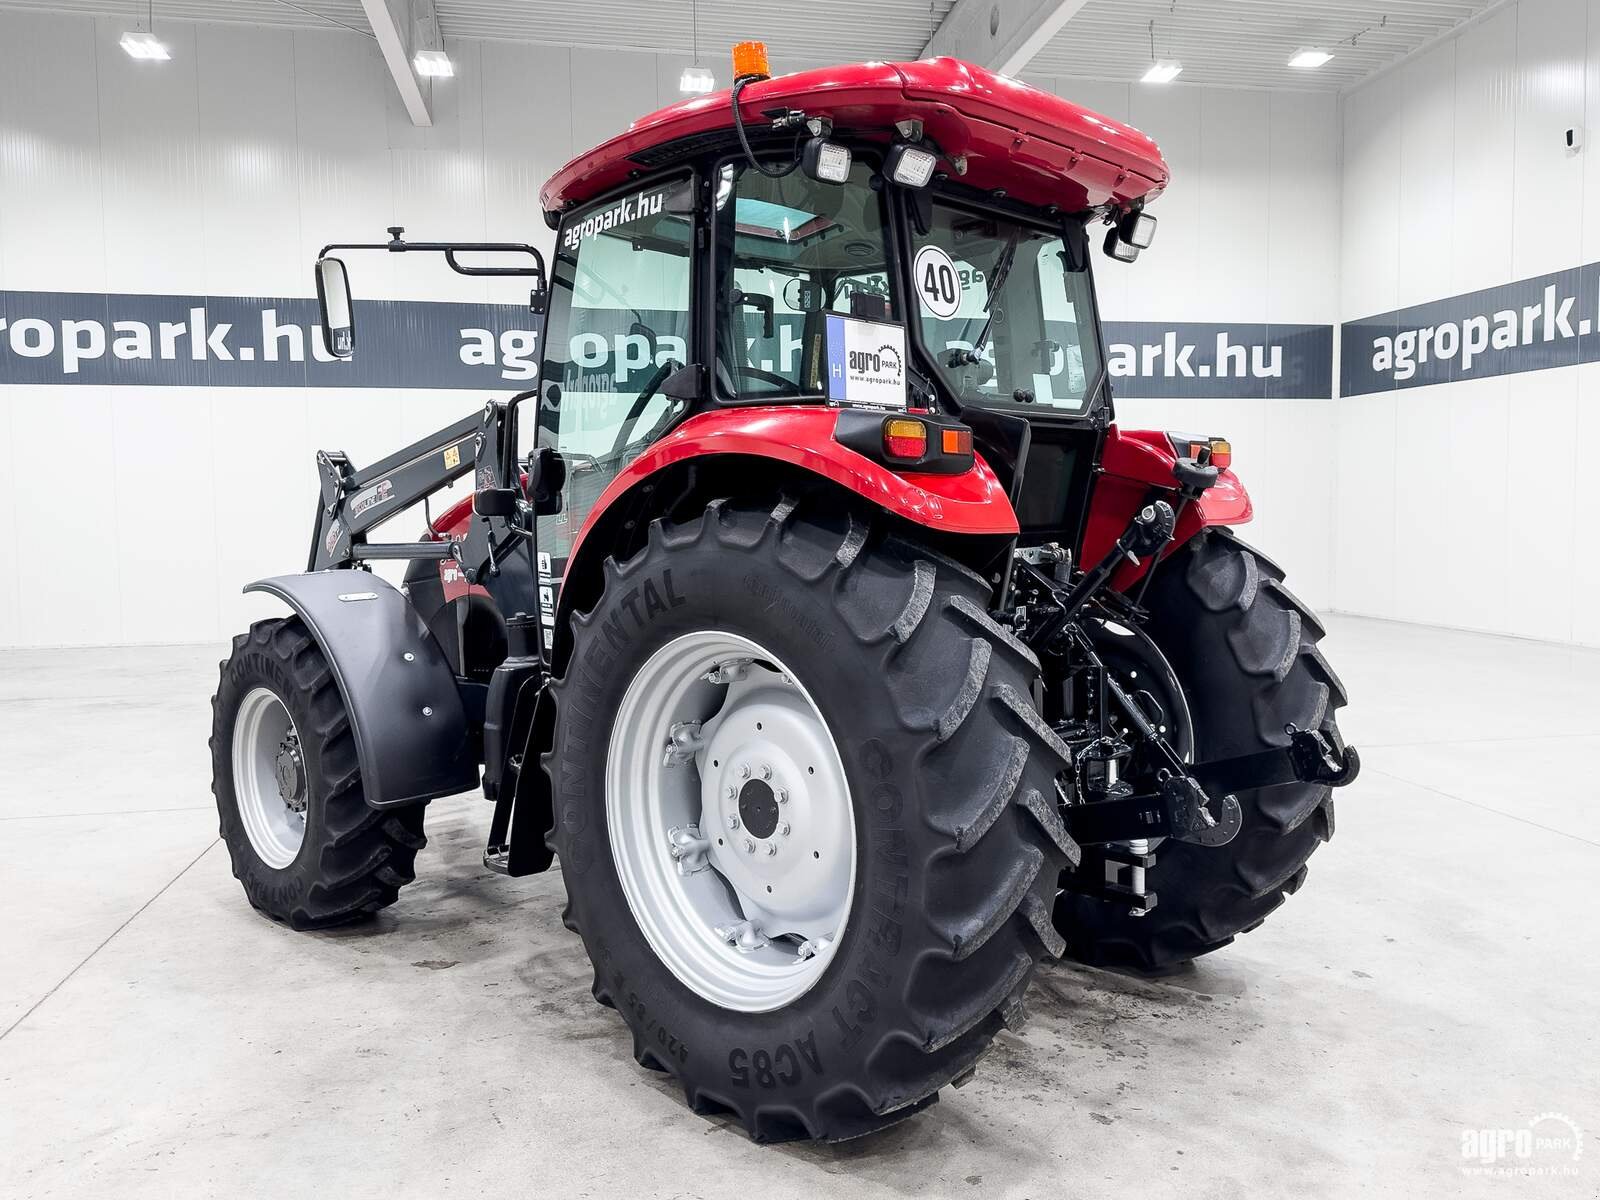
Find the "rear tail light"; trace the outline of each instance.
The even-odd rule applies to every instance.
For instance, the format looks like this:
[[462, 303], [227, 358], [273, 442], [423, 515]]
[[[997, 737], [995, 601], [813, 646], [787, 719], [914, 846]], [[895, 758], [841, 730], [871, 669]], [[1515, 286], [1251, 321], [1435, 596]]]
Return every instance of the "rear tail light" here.
[[924, 474], [960, 474], [972, 469], [976, 458], [973, 429], [954, 421], [934, 416], [915, 416], [845, 408], [838, 412], [833, 435], [835, 441], [873, 461], [898, 472]]
[[1232, 455], [1231, 443], [1223, 437], [1189, 435], [1180, 433], [1169, 433], [1168, 438], [1178, 456], [1225, 469], [1231, 467]]
[[908, 418], [892, 418], [885, 421], [883, 427], [883, 439], [884, 451], [889, 457], [911, 460], [921, 459], [926, 453], [928, 440], [927, 427], [922, 421]]

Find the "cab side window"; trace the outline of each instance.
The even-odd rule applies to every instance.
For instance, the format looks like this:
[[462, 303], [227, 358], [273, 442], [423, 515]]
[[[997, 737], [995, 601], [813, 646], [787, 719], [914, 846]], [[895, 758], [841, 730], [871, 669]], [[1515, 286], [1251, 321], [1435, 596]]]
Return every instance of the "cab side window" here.
[[672, 371], [689, 362], [691, 265], [693, 238], [692, 183], [686, 179], [647, 187], [569, 215], [560, 228], [552, 274], [537, 422], [538, 442], [558, 449], [567, 466], [561, 514], [540, 519], [539, 546], [561, 561], [600, 495], [616, 475], [681, 416], [684, 403], [663, 397], [659, 386]]

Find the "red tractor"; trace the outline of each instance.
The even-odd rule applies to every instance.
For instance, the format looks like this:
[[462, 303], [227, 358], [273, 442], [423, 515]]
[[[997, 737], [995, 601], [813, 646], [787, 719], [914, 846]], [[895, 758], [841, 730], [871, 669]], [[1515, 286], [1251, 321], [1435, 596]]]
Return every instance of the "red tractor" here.
[[[484, 863], [510, 876], [545, 870], [559, 857], [568, 897], [564, 918], [591, 956], [595, 997], [628, 1025], [640, 1065], [675, 1075], [696, 1110], [731, 1110], [754, 1138], [851, 1138], [905, 1118], [969, 1077], [999, 1029], [1018, 1023], [1035, 963], [1048, 956], [1153, 972], [1187, 961], [1256, 926], [1305, 880], [1307, 858], [1333, 831], [1332, 791], [1359, 769], [1334, 722], [1346, 695], [1317, 648], [1324, 630], [1271, 563], [1228, 531], [1252, 514], [1225, 440], [1116, 427], [1091, 271], [1091, 225], [1104, 223], [1107, 254], [1129, 263], [1150, 243], [1168, 167], [1143, 134], [1020, 83], [951, 59], [852, 65], [770, 79], [757, 58], [730, 90], [664, 108], [559, 171], [540, 194], [557, 245], [553, 274], [530, 246], [391, 241], [327, 248], [316, 269], [328, 349], [353, 353], [353, 307], [341, 250], [440, 251], [458, 272], [530, 275], [543, 326], [540, 384], [361, 470], [340, 453], [319, 454], [322, 489], [308, 571], [253, 583], [294, 610], [236, 638], [215, 699], [214, 789], [234, 871], [254, 907], [300, 930], [348, 922], [391, 904], [412, 877], [428, 800], [480, 786], [493, 808]], [[370, 542], [369, 531], [470, 472], [474, 495], [430, 520], [418, 542]], [[399, 589], [369, 571], [378, 559], [410, 564]]]

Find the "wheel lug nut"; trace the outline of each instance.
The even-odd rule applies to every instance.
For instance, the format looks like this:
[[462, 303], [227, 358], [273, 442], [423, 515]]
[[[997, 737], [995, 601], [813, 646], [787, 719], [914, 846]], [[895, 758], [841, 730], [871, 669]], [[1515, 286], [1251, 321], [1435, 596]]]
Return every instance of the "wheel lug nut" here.
[[786, 822], [779, 826], [779, 832], [784, 836], [789, 836], [791, 832], [791, 825]]
[[737, 829], [740, 825], [740, 818], [735, 814], [731, 814], [728, 818], [728, 824], [731, 829]]
[[753, 839], [747, 838], [744, 841], [744, 846], [747, 853], [754, 853], [756, 847]]
[[774, 856], [777, 852], [777, 844], [768, 842], [766, 845], [766, 854], [769, 856]]
[[760, 771], [762, 780], [770, 780], [773, 776], [773, 770], [771, 766], [767, 764], [763, 764]]
[[779, 804], [786, 804], [789, 800], [789, 794], [786, 789], [780, 788], [776, 792], [776, 798]]
[[742, 779], [746, 779], [750, 777], [751, 771], [748, 764], [741, 763], [737, 770], [737, 776]]
[[728, 785], [724, 790], [724, 794], [727, 799], [734, 799], [737, 795], [737, 789], [731, 785]]

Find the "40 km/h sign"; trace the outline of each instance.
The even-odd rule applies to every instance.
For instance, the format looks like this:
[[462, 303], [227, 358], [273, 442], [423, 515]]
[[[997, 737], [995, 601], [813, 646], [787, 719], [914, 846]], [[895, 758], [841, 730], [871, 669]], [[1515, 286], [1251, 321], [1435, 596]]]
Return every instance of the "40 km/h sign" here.
[[948, 320], [956, 315], [961, 302], [962, 284], [955, 263], [940, 246], [929, 244], [919, 250], [914, 261], [914, 276], [922, 308], [928, 315], [938, 319]]

